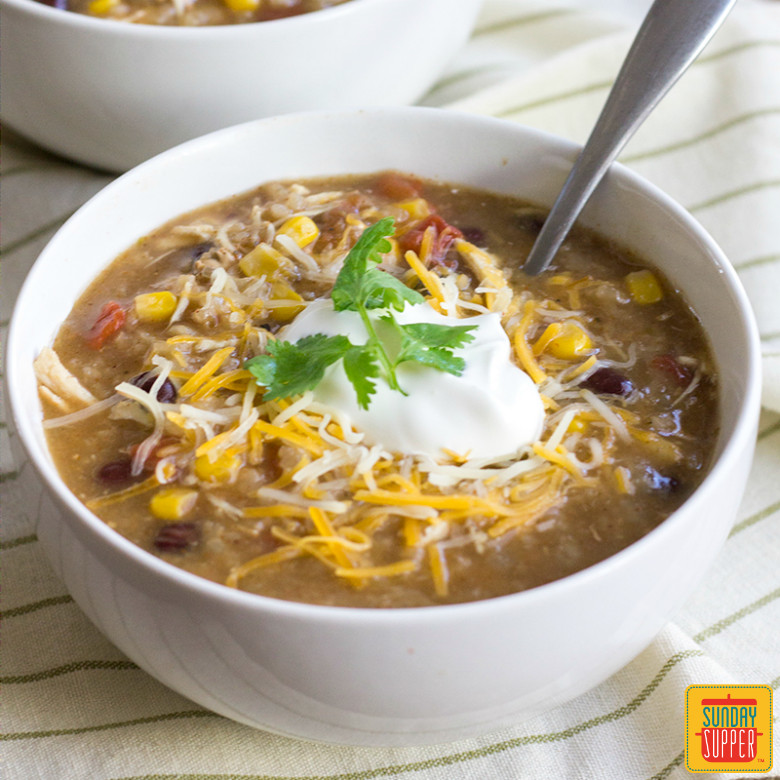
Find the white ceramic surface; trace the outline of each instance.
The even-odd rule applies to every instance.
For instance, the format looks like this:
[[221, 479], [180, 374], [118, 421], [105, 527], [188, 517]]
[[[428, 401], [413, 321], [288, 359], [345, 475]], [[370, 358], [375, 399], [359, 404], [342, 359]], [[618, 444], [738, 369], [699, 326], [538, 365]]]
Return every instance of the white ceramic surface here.
[[0, 115], [4, 124], [48, 149], [85, 164], [112, 171], [123, 171], [174, 145], [216, 129], [259, 118], [301, 110], [412, 104], [427, 91], [472, 30], [482, 0], [353, 0], [340, 6], [287, 19], [252, 24], [188, 28], [128, 24], [61, 11], [33, 0], [0, 0], [0, 48], [2, 54]]
[[406, 108], [279, 117], [224, 130], [167, 152], [116, 180], [74, 215], [45, 249], [28, 277], [12, 320], [7, 352], [8, 396], [19, 435], [53, 499], [36, 529], [43, 546], [74, 598], [99, 628], [136, 663], [170, 687], [213, 710], [253, 726], [305, 738], [363, 745], [443, 742], [499, 728], [566, 701], [606, 679], [644, 648], [696, 585], [718, 551], [733, 522], [751, 462], [759, 404], [758, 334], [737, 277], [721, 251], [690, 215], [649, 184], [619, 166], [611, 170], [583, 216], [585, 221], [658, 265], [687, 295], [710, 334], [722, 386], [722, 425], [717, 460], [705, 482], [678, 512], [641, 540], [610, 559], [570, 577], [527, 592], [472, 604], [415, 609], [375, 611], [293, 604], [230, 590], [171, 567], [119, 537], [72, 497], [54, 469], [45, 445], [32, 364], [93, 274], [138, 237], [181, 212], [272, 179], [398, 168], [425, 176], [513, 193], [549, 206], [577, 151], [571, 144], [507, 122], [432, 109]]

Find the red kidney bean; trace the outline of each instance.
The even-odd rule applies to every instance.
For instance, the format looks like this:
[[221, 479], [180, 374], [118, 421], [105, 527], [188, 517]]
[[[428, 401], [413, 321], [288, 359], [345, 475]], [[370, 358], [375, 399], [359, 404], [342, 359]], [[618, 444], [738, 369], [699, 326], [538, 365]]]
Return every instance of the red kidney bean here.
[[126, 483], [134, 480], [131, 469], [132, 465], [132, 461], [128, 458], [105, 463], [97, 472], [96, 477], [100, 482], [113, 485], [114, 484]]
[[200, 537], [200, 529], [195, 523], [189, 522], [183, 522], [166, 525], [160, 528], [154, 541], [155, 548], [163, 552], [181, 551], [197, 543]]
[[655, 356], [651, 361], [651, 366], [657, 370], [663, 373], [681, 387], [686, 387], [693, 380], [694, 372], [690, 367], [683, 364], [673, 355], [669, 354]]
[[[157, 400], [161, 403], [171, 403], [175, 401], [177, 396], [177, 391], [175, 386], [170, 380], [166, 378], [160, 387], [157, 394]], [[150, 392], [156, 380], [158, 375], [150, 371], [141, 374], [129, 380], [131, 384], [135, 385], [146, 392]]]
[[582, 387], [597, 393], [622, 396], [628, 395], [633, 391], [633, 386], [630, 380], [614, 369], [610, 367], [601, 367], [588, 376], [580, 385]]

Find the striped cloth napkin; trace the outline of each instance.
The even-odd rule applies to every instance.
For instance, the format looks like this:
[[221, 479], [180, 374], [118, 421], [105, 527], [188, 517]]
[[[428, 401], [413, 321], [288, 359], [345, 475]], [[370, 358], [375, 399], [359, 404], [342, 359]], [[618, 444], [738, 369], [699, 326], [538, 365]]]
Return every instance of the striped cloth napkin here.
[[[356, 749], [310, 744], [257, 731], [207, 712], [160, 685], [126, 659], [88, 623], [44, 561], [33, 530], [40, 489], [28, 465], [11, 461], [8, 426], [0, 427], [3, 509], [0, 554], [3, 575], [0, 722], [0, 775], [10, 780], [227, 779], [300, 780], [514, 780], [525, 778], [645, 780], [688, 777], [684, 764], [684, 690], [690, 684], [780, 684], [780, 165], [780, 1], [741, 0], [720, 32], [625, 150], [621, 160], [674, 196], [714, 235], [737, 268], [753, 304], [761, 330], [765, 365], [764, 404], [752, 475], [737, 522], [712, 571], [682, 609], [640, 656], [595, 690], [543, 716], [482, 738], [428, 748]], [[634, 0], [487, 0], [475, 35], [424, 103], [505, 117], [584, 142], [647, 4]], [[4, 267], [0, 301], [3, 332], [22, 277], [57, 226], [111, 178], [56, 159], [7, 132], [4, 139], [3, 170]], [[780, 761], [775, 743], [775, 777], [780, 776]]]

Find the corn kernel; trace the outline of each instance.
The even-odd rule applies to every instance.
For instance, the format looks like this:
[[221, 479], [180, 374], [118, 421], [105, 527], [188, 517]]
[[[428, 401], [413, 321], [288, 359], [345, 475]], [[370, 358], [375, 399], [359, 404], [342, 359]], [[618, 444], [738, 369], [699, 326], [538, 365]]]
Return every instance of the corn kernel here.
[[635, 272], [629, 273], [625, 278], [631, 298], [637, 303], [642, 305], [646, 305], [658, 302], [663, 298], [663, 291], [657, 278], [650, 270], [641, 270]]
[[[282, 322], [286, 322], [291, 320], [299, 313], [303, 310], [303, 298], [287, 284], [280, 282], [272, 284], [271, 291], [271, 299], [279, 303], [271, 308], [275, 319]], [[301, 304], [296, 303], [300, 300]]]
[[231, 481], [237, 474], [242, 464], [241, 457], [237, 454], [228, 450], [212, 461], [208, 454], [201, 455], [195, 459], [194, 468], [195, 475], [201, 480], [205, 482], [227, 483]]
[[256, 10], [260, 4], [260, 0], [224, 0], [225, 4], [234, 12], [248, 12]]
[[169, 319], [176, 309], [178, 302], [177, 297], [169, 291], [165, 290], [163, 291], [146, 293], [136, 296], [134, 300], [134, 307], [136, 315], [139, 320], [146, 322], [161, 322]]
[[118, 5], [120, 0], [93, 0], [89, 4], [88, 9], [90, 14], [99, 15], [105, 15], [113, 8]]
[[580, 326], [573, 322], [568, 321], [561, 323], [551, 323], [534, 346], [534, 353], [539, 354], [545, 350], [554, 357], [565, 360], [572, 360], [582, 356], [592, 349], [593, 345], [589, 336]]
[[303, 248], [311, 244], [319, 237], [320, 233], [319, 229], [312, 219], [306, 216], [294, 216], [286, 220], [279, 229], [279, 233], [286, 235], [293, 239], [299, 247]]
[[150, 511], [158, 519], [171, 521], [182, 519], [193, 509], [197, 501], [198, 491], [181, 488], [166, 488], [158, 491], [152, 498], [150, 502]]
[[571, 421], [567, 429], [567, 433], [581, 433], [585, 431], [587, 427], [587, 422], [583, 419], [581, 417], [575, 416]]
[[424, 219], [430, 215], [430, 210], [428, 202], [423, 198], [416, 198], [398, 203], [397, 206], [407, 212], [412, 220], [418, 221]]
[[286, 261], [280, 252], [269, 245], [265, 243], [260, 243], [242, 257], [238, 264], [240, 269], [245, 276], [270, 276], [286, 265]]

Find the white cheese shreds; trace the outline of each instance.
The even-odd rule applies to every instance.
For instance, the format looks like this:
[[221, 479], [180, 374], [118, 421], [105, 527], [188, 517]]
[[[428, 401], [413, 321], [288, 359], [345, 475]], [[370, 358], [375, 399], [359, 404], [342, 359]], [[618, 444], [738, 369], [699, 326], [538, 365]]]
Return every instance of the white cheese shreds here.
[[300, 507], [313, 507], [337, 514], [343, 514], [349, 509], [349, 502], [339, 501], [307, 499], [299, 494], [284, 490], [266, 487], [257, 490], [255, 495], [259, 498]]
[[626, 426], [617, 414], [605, 403], [593, 393], [586, 389], [581, 389], [580, 394], [592, 407], [615, 431], [619, 438], [625, 441], [629, 441], [630, 437]]

